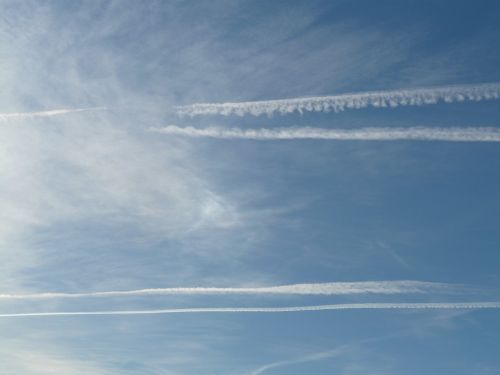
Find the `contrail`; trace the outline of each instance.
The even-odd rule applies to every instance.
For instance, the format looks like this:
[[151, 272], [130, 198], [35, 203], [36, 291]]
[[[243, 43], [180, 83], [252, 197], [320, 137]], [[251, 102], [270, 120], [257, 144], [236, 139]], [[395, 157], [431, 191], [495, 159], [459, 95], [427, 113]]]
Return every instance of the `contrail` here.
[[475, 142], [500, 142], [500, 128], [490, 127], [469, 127], [439, 128], [419, 127], [397, 128], [371, 128], [349, 129], [331, 129], [308, 127], [292, 127], [272, 129], [263, 128], [257, 129], [247, 129], [212, 127], [205, 128], [181, 127], [172, 125], [161, 128], [151, 128], [150, 131], [166, 134], [193, 137], [204, 137], [222, 139], [278, 140], [312, 139], [323, 140], [356, 141], [395, 141], [400, 140], [423, 141]]
[[62, 293], [56, 292], [24, 294], [0, 294], [0, 300], [22, 300], [68, 298], [103, 297], [137, 296], [160, 295], [210, 295], [241, 294], [254, 294], [258, 295], [265, 294], [314, 295], [337, 295], [360, 294], [388, 294], [421, 293], [454, 288], [451, 284], [405, 280], [396, 281], [381, 281], [347, 282], [314, 283], [259, 287], [183, 287], [146, 289], [119, 291], [110, 291], [75, 293]]
[[154, 315], [163, 314], [204, 313], [276, 313], [339, 310], [366, 309], [393, 309], [397, 310], [402, 309], [434, 310], [441, 309], [500, 309], [500, 302], [447, 302], [443, 303], [364, 303], [323, 305], [309, 306], [277, 307], [218, 307], [196, 308], [183, 308], [148, 310], [129, 310], [107, 311], [46, 312], [18, 313], [8, 313], [0, 314], [0, 318], [33, 317], [79, 316], [102, 315]]
[[32, 112], [3, 113], [0, 113], [0, 121], [15, 119], [24, 119], [44, 117], [50, 117], [67, 114], [80, 112], [89, 111], [105, 110], [105, 107], [92, 107], [90, 108], [64, 109], [60, 109], [44, 111]]
[[308, 362], [316, 361], [333, 357], [341, 355], [346, 350], [343, 348], [323, 352], [315, 353], [300, 358], [289, 360], [285, 360], [271, 363], [260, 367], [248, 374], [251, 375], [259, 375], [264, 373], [271, 369], [281, 367]]
[[347, 354], [359, 345], [379, 342], [385, 340], [400, 336], [392, 334], [386, 336], [375, 338], [370, 338], [359, 340], [357, 344], [344, 344], [332, 349], [314, 353], [286, 360], [278, 361], [263, 365], [247, 374], [250, 375], [260, 375], [271, 369], [293, 365], [302, 363], [322, 360], [334, 357], [342, 356]]
[[200, 103], [177, 107], [177, 114], [190, 116], [207, 115], [233, 115], [243, 116], [247, 114], [258, 116], [264, 114], [270, 115], [274, 113], [286, 114], [296, 112], [339, 112], [350, 109], [358, 109], [368, 107], [383, 107], [416, 106], [431, 104], [436, 104], [440, 102], [450, 103], [455, 102], [500, 99], [500, 83], [486, 83], [480, 84], [460, 85], [437, 87], [400, 90], [353, 93], [330, 96], [296, 98], [264, 101], [235, 102], [221, 103]]

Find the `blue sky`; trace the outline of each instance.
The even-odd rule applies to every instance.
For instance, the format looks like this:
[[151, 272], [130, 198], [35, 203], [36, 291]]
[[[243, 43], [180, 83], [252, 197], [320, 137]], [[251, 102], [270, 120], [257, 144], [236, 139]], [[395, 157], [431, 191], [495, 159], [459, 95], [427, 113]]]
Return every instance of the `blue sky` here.
[[[329, 140], [315, 139], [270, 140], [230, 139], [164, 134], [149, 130], [171, 125], [178, 128], [263, 130], [308, 128], [332, 130], [422, 128], [428, 129], [483, 128], [499, 131], [500, 100], [458, 101], [392, 108], [369, 107], [338, 112], [314, 111], [266, 114], [180, 116], [177, 108], [198, 103], [246, 102], [441, 87], [478, 87], [499, 82], [500, 3], [493, 1], [145, 1], [0, 1], [0, 314], [238, 307], [280, 307], [351, 303], [443, 303], [500, 301], [500, 256], [497, 249], [500, 238], [500, 143], [494, 142]], [[500, 374], [498, 350], [499, 309], [432, 309], [377, 309], [268, 313], [214, 313], [101, 316], [0, 317], [0, 374], [149, 374], [182, 375], [375, 374]], [[417, 293], [405, 285], [396, 292], [294, 293], [166, 293], [71, 297], [39, 296], [43, 293], [86, 293], [164, 288], [256, 288], [307, 283], [368, 282], [393, 286], [402, 279], [437, 284]], [[53, 115], [44, 111], [81, 108], [90, 110]]]

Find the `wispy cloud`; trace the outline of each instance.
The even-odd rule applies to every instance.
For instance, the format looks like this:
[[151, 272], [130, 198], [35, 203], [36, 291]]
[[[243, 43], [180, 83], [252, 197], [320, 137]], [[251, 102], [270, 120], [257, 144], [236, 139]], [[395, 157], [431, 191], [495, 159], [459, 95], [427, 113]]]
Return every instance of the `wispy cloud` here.
[[193, 137], [203, 137], [225, 139], [279, 140], [308, 139], [353, 141], [357, 140], [372, 141], [395, 141], [399, 140], [432, 141], [471, 142], [500, 142], [500, 128], [486, 127], [469, 127], [441, 128], [419, 127], [397, 128], [371, 128], [349, 129], [331, 129], [308, 127], [294, 127], [271, 129], [264, 128], [256, 129], [247, 129], [212, 127], [203, 128], [185, 127], [172, 125], [161, 128], [151, 128], [150, 131], [166, 134]]
[[77, 311], [10, 313], [0, 314], [0, 318], [30, 317], [71, 316], [102, 315], [147, 315], [170, 314], [195, 313], [275, 313], [298, 312], [326, 311], [333, 310], [348, 310], [359, 309], [368, 310], [375, 309], [414, 310], [469, 309], [500, 309], [500, 302], [438, 302], [436, 303], [369, 303], [337, 304], [305, 306], [279, 307], [217, 307], [195, 308], [179, 308], [147, 310], [127, 310], [105, 311]]
[[345, 350], [345, 346], [340, 348], [311, 354], [302, 357], [289, 360], [278, 361], [264, 365], [252, 371], [249, 375], [259, 375], [265, 372], [274, 368], [281, 367], [308, 362], [316, 361], [320, 360], [334, 357], [342, 354]]
[[161, 295], [214, 295], [237, 294], [278, 294], [301, 295], [338, 295], [361, 294], [389, 294], [422, 293], [453, 288], [450, 284], [405, 280], [399, 281], [383, 281], [319, 283], [297, 284], [262, 287], [194, 287], [161, 288], [120, 291], [110, 291], [79, 293], [45, 293], [23, 294], [0, 294], [0, 300], [18, 300], [41, 299], [64, 298], [105, 297], [136, 296]]
[[65, 109], [59, 109], [43, 111], [31, 112], [20, 112], [4, 113], [0, 113], [0, 121], [10, 120], [15, 119], [25, 119], [45, 117], [50, 117], [68, 114], [80, 112], [106, 110], [106, 107], [93, 107], [89, 108]]
[[8, 344], [3, 346], [6, 348], [2, 350], [2, 371], [6, 374], [13, 374], [17, 373], [30, 374], [43, 374], [60, 375], [69, 374], [82, 375], [94, 373], [106, 375], [116, 373], [106, 366], [88, 358], [82, 359], [76, 358], [72, 354], [61, 355], [62, 349], [56, 348], [46, 352], [46, 342], [43, 348], [34, 346], [28, 348], [21, 343], [11, 340], [7, 340]]
[[339, 112], [350, 109], [358, 109], [368, 107], [384, 107], [417, 106], [444, 102], [448, 103], [466, 101], [477, 101], [500, 98], [500, 83], [488, 83], [475, 85], [464, 85], [385, 91], [378, 91], [346, 94], [330, 96], [311, 97], [261, 101], [217, 103], [200, 103], [177, 107], [177, 114], [182, 115], [196, 116], [201, 115], [234, 115], [243, 116], [248, 114], [256, 116], [267, 114], [279, 113], [284, 114], [296, 112]]

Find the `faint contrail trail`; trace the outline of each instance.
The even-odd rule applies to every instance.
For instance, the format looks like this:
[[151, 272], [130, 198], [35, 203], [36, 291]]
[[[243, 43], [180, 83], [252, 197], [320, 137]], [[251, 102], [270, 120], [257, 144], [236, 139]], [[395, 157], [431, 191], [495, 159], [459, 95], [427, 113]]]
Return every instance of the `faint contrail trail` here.
[[369, 141], [395, 141], [399, 140], [428, 141], [473, 142], [500, 142], [500, 128], [489, 127], [441, 128], [419, 127], [397, 128], [371, 128], [349, 129], [331, 129], [308, 127], [294, 127], [271, 129], [266, 128], [254, 129], [225, 128], [217, 127], [199, 128], [170, 125], [162, 128], [151, 128], [150, 131], [166, 134], [193, 137], [203, 137], [223, 139], [277, 140], [313, 139], [324, 140], [354, 141], [358, 140]]
[[500, 309], [500, 302], [447, 302], [443, 303], [363, 303], [322, 305], [310, 306], [276, 307], [219, 307], [197, 308], [181, 308], [150, 310], [129, 310], [107, 311], [48, 312], [16, 313], [8, 313], [0, 314], [0, 318], [19, 317], [70, 316], [103, 315], [144, 315], [167, 314], [196, 313], [276, 313], [319, 311], [334, 310], [369, 309], [417, 309], [421, 310], [434, 309]]
[[474, 84], [400, 90], [364, 92], [329, 96], [296, 98], [264, 101], [235, 102], [221, 103], [201, 103], [177, 107], [177, 114], [182, 115], [194, 116], [201, 115], [237, 115], [242, 116], [248, 114], [256, 116], [264, 114], [270, 115], [277, 112], [283, 114], [295, 112], [339, 112], [349, 109], [356, 109], [368, 107], [384, 107], [417, 106], [442, 102], [448, 103], [466, 101], [477, 101], [500, 98], [500, 83], [487, 83], [483, 84]]
[[49, 117], [67, 114], [79, 112], [89, 111], [104, 110], [107, 108], [103, 107], [92, 107], [90, 108], [64, 109], [48, 110], [49, 111], [28, 112], [6, 113], [0, 113], [0, 121], [10, 120], [11, 119], [25, 119], [32, 118]]
[[280, 294], [303, 295], [337, 295], [360, 294], [388, 294], [421, 293], [446, 289], [451, 290], [454, 285], [442, 283], [429, 282], [405, 280], [398, 280], [396, 281], [381, 281], [347, 282], [314, 283], [259, 287], [183, 287], [146, 289], [119, 291], [111, 291], [76, 293], [59, 293], [55, 292], [43, 293], [21, 294], [0, 294], [0, 300], [19, 300], [65, 298], [104, 297], [135, 296], [162, 295], [213, 295], [236, 294]]
[[393, 334], [387, 336], [375, 338], [369, 338], [360, 340], [355, 344], [344, 344], [332, 349], [314, 353], [298, 357], [296, 356], [292, 359], [273, 362], [260, 367], [247, 374], [250, 375], [260, 375], [271, 369], [293, 365], [302, 363], [322, 360], [347, 354], [358, 346], [364, 344], [374, 343], [395, 337], [400, 337]]
[[340, 349], [336, 349], [312, 354], [295, 359], [279, 361], [264, 365], [252, 371], [249, 375], [259, 375], [264, 373], [271, 369], [297, 364], [325, 359], [341, 355], [345, 352], [345, 348], [341, 347]]

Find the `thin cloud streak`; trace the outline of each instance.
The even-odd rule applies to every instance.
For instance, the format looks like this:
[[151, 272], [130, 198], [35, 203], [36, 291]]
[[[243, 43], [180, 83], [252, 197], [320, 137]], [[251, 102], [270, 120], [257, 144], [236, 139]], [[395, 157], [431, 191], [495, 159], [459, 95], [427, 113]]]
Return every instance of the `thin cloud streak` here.
[[331, 358], [342, 354], [345, 350], [345, 348], [340, 349], [336, 349], [329, 351], [314, 353], [297, 359], [280, 361], [261, 366], [247, 375], [259, 375], [270, 370], [274, 368], [283, 367], [295, 364], [297, 364]]
[[68, 114], [80, 112], [106, 110], [106, 107], [92, 107], [90, 108], [64, 109], [58, 109], [45, 111], [31, 112], [2, 113], [0, 113], [0, 121], [4, 121], [8, 120], [37, 118], [46, 117], [50, 117]]
[[189, 287], [145, 289], [122, 291], [111, 291], [80, 293], [44, 293], [22, 294], [0, 294], [0, 300], [22, 300], [68, 298], [103, 297], [138, 296], [161, 295], [202, 295], [253, 294], [260, 295], [264, 294], [311, 295], [338, 295], [361, 294], [392, 294], [415, 293], [424, 293], [432, 291], [445, 290], [452, 289], [453, 285], [441, 283], [405, 280], [398, 281], [382, 281], [348, 282], [314, 283], [285, 285], [262, 287]]
[[220, 139], [278, 140], [314, 139], [321, 140], [356, 141], [397, 141], [401, 140], [422, 141], [476, 142], [500, 142], [500, 128], [488, 127], [471, 127], [439, 128], [419, 127], [397, 128], [371, 128], [349, 129], [331, 129], [308, 127], [292, 127], [272, 129], [263, 128], [259, 129], [247, 129], [212, 127], [205, 128], [183, 127], [172, 125], [161, 128], [150, 128], [149, 131], [172, 135], [195, 137], [204, 137]]
[[442, 303], [365, 303], [322, 305], [308, 306], [276, 307], [223, 307], [189, 308], [162, 309], [152, 310], [129, 310], [107, 311], [45, 312], [19, 313], [8, 313], [0, 314], [0, 318], [31, 317], [83, 316], [98, 315], [148, 315], [171, 314], [194, 313], [275, 313], [298, 312], [362, 309], [367, 310], [376, 309], [413, 310], [411, 309], [424, 310], [459, 309], [500, 309], [500, 302], [446, 302]]
[[177, 107], [177, 114], [182, 116], [219, 115], [234, 115], [243, 116], [248, 114], [256, 116], [265, 114], [270, 115], [274, 113], [286, 114], [296, 112], [340, 112], [345, 110], [372, 107], [378, 108], [383, 107], [416, 106], [435, 104], [442, 102], [446, 103], [500, 99], [500, 83], [486, 83], [482, 84], [461, 85], [413, 89], [354, 93], [330, 96], [297, 98], [263, 101], [216, 103], [200, 103]]

